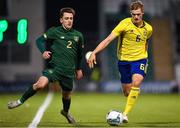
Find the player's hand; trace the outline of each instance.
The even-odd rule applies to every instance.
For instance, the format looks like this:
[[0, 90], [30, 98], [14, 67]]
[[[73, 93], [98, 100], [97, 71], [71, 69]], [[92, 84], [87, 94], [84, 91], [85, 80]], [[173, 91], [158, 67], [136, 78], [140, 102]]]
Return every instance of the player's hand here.
[[49, 51], [45, 51], [42, 55], [44, 59], [49, 59], [50, 58], [52, 53]]
[[96, 64], [97, 64], [96, 60], [96, 56], [92, 51], [92, 53], [87, 61], [89, 68], [93, 68], [95, 63]]
[[81, 70], [76, 70], [76, 79], [78, 80], [82, 78], [83, 76], [82, 70], [80, 69]]

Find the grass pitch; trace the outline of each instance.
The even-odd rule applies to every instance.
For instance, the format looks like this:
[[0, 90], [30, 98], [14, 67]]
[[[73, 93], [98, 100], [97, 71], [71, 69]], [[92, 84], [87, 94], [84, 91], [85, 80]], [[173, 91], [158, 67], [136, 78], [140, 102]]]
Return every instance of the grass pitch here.
[[[68, 124], [64, 117], [60, 115], [60, 111], [62, 107], [61, 99], [61, 95], [59, 92], [55, 92], [55, 94], [51, 103], [47, 110], [45, 112], [41, 121], [38, 125], [38, 127], [98, 127], [110, 127], [107, 123], [105, 118], [108, 111], [113, 109], [116, 110], [123, 111], [126, 102], [126, 98], [121, 94], [113, 93], [115, 94], [109, 93], [80, 93], [74, 92], [72, 96], [71, 111], [72, 114], [77, 121], [77, 125], [75, 126]], [[138, 99], [133, 109], [129, 115], [129, 124], [123, 124], [118, 127], [180, 127], [180, 95], [176, 94], [141, 94]], [[22, 94], [0, 94], [0, 127], [27, 127], [32, 121], [39, 107], [43, 102], [47, 94], [40, 92], [31, 98], [21, 106], [15, 109], [11, 110], [7, 109], [7, 101], [12, 100], [19, 98]]]

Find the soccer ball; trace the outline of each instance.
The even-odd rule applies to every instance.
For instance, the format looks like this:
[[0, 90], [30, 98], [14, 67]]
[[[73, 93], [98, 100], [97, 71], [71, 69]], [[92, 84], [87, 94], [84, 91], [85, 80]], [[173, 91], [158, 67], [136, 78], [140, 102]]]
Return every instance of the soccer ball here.
[[113, 110], [112, 110], [108, 112], [106, 116], [107, 123], [112, 126], [119, 126], [123, 121], [123, 116], [121, 112]]
[[88, 51], [85, 56], [86, 60], [88, 60], [92, 53], [92, 51]]

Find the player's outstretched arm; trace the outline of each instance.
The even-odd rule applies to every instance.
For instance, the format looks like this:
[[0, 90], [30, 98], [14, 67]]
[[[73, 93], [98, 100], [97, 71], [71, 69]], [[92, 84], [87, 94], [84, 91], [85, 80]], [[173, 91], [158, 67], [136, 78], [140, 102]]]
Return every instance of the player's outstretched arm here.
[[110, 42], [111, 44], [112, 40], [114, 40], [116, 37], [116, 35], [112, 33], [108, 36], [108, 37], [103, 40], [95, 49], [92, 53], [88, 60], [87, 61], [89, 67], [92, 68], [94, 67], [94, 64], [96, 64], [96, 54], [98, 53], [107, 47]]

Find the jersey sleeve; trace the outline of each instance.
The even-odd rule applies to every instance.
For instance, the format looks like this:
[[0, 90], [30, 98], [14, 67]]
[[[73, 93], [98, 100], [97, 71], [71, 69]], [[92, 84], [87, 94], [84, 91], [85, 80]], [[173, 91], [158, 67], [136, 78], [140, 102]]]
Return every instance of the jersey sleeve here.
[[113, 29], [112, 33], [116, 35], [117, 36], [119, 36], [124, 30], [126, 26], [126, 23], [123, 21], [122, 21]]
[[46, 39], [42, 36], [41, 36], [37, 39], [36, 40], [36, 45], [40, 52], [43, 53], [45, 53], [43, 52], [47, 50], [46, 49], [45, 45]]
[[45, 33], [36, 40], [36, 44], [41, 53], [44, 53], [42, 52], [46, 51], [45, 43], [49, 41], [49, 39], [51, 39], [52, 38], [54, 34], [53, 35], [54, 31], [54, 28], [56, 27], [51, 27], [53, 28], [48, 29]]
[[55, 35], [53, 34], [54, 32], [55, 27], [52, 27], [48, 29], [43, 35], [44, 38], [47, 39], [51, 38]]
[[82, 56], [84, 55], [82, 55], [84, 47], [84, 38], [81, 32], [79, 35], [78, 49], [77, 52], [77, 64], [76, 68], [77, 70], [81, 69], [82, 65]]
[[148, 40], [151, 36], [153, 32], [153, 30], [152, 26], [149, 26], [148, 31], [147, 39], [148, 37]]

